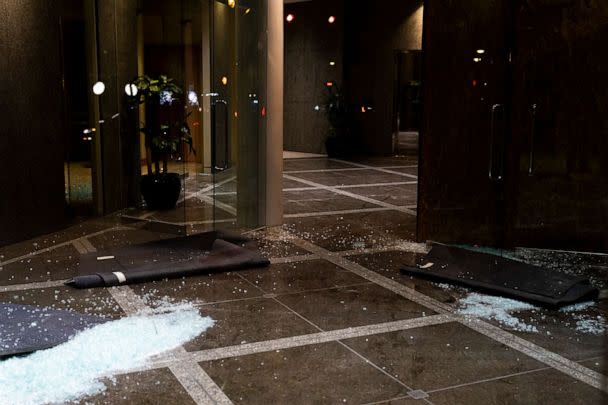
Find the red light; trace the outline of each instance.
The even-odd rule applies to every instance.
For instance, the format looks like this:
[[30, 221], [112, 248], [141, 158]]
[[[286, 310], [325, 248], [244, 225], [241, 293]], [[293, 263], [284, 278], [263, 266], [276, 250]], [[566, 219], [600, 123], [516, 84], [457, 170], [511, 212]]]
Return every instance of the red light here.
[[475, 87], [477, 87], [477, 80], [473, 80], [472, 82], [472, 86]]
[[366, 109], [365, 106], [362, 106], [361, 108], [361, 112], [364, 113], [366, 113]]
[[326, 86], [329, 87], [333, 87], [334, 83], [330, 81], [326, 83]]
[[266, 107], [264, 107], [266, 106], [262, 107], [261, 111], [261, 115], [262, 117], [266, 117], [267, 113]]
[[286, 17], [286, 21], [289, 23], [293, 22], [295, 20], [295, 16], [292, 14], [288, 14]]

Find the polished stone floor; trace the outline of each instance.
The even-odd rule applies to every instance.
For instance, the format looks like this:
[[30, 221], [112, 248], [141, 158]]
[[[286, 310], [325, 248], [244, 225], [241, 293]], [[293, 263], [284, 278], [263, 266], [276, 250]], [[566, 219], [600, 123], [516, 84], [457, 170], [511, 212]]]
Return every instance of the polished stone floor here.
[[[516, 404], [608, 404], [604, 361], [606, 342], [604, 336], [578, 332], [568, 320], [568, 314], [538, 309], [521, 315], [536, 326], [537, 332], [518, 332], [496, 321], [458, 315], [456, 306], [466, 290], [447, 287], [399, 275], [399, 265], [414, 262], [427, 246], [413, 242], [416, 223], [417, 161], [409, 156], [345, 161], [322, 158], [285, 160], [284, 183], [285, 226], [251, 232], [261, 250], [273, 263], [267, 268], [96, 290], [75, 290], [63, 286], [63, 281], [75, 275], [80, 254], [172, 236], [150, 229], [148, 222], [118, 223], [111, 218], [88, 221], [61, 232], [0, 249], [0, 302], [15, 302], [55, 307], [119, 318], [162, 300], [194, 302], [203, 314], [216, 319], [216, 325], [175, 352], [151, 362], [147, 370], [127, 370], [108, 383], [104, 394], [82, 399], [81, 403], [136, 404], [242, 403], [247, 404]], [[222, 198], [227, 224], [234, 209], [234, 190], [228, 187], [215, 195]], [[608, 315], [605, 302], [585, 310], [598, 318]], [[608, 276], [599, 274], [594, 281], [604, 289]], [[209, 198], [203, 198], [198, 209], [209, 210]]]

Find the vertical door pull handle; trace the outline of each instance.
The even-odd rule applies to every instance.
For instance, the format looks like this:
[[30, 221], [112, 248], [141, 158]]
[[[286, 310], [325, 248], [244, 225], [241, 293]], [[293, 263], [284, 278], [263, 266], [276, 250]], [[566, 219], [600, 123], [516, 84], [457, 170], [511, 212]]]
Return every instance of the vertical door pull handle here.
[[534, 173], [534, 154], [536, 127], [536, 120], [537, 104], [532, 104], [530, 109], [531, 119], [530, 141], [529, 162], [528, 175], [533, 177]]
[[[490, 144], [489, 159], [488, 176], [490, 181], [495, 180], [494, 173], [494, 160], [495, 150], [494, 152], [495, 144], [495, 135], [496, 115], [497, 111], [503, 107], [503, 104], [493, 104], [491, 109], [490, 132]], [[500, 180], [502, 176], [500, 174], [497, 179]]]

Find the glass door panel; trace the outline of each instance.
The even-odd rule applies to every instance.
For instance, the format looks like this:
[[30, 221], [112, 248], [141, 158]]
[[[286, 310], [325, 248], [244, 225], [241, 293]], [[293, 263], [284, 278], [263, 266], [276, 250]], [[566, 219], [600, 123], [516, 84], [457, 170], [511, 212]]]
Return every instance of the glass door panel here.
[[211, 91], [212, 170], [215, 177], [213, 192], [214, 214], [217, 227], [253, 227], [258, 225], [258, 207], [259, 201], [258, 164], [260, 143], [259, 130], [262, 109], [259, 105], [258, 53], [260, 52], [260, 31], [261, 5], [259, 1], [227, 1], [213, 0], [210, 5], [212, 19], [211, 80]]
[[534, 0], [517, 9], [516, 20], [514, 65], [513, 132], [509, 182], [507, 192], [509, 203], [509, 241], [511, 245], [572, 250], [590, 250], [608, 252], [608, 115], [605, 110], [608, 103], [608, 70], [608, 57], [605, 51], [605, 42], [608, 37], [608, 7], [602, 2], [554, 1]]
[[425, 2], [423, 95], [424, 109], [422, 120], [418, 231], [420, 240], [435, 240], [447, 242], [500, 245], [503, 233], [503, 154], [505, 149], [508, 77], [508, 28], [511, 2], [506, 0], [483, 2], [470, 0], [453, 2], [431, 0]]

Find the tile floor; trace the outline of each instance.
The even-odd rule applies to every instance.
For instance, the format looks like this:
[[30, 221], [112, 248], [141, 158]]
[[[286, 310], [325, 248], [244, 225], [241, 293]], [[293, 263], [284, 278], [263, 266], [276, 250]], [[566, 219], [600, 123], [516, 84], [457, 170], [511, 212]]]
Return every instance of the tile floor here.
[[[413, 242], [416, 220], [416, 158], [364, 158], [353, 162], [320, 158], [285, 160], [285, 226], [253, 232], [261, 251], [272, 260], [269, 269], [258, 269], [99, 290], [75, 290], [62, 286], [63, 280], [75, 274], [80, 253], [171, 236], [148, 230], [138, 222], [118, 224], [108, 219], [93, 220], [55, 234], [0, 248], [0, 301], [42, 305], [116, 317], [123, 317], [160, 299], [195, 302], [202, 313], [218, 321], [215, 326], [177, 351], [155, 360], [146, 370], [128, 370], [106, 383], [108, 388], [102, 395], [82, 399], [81, 403], [120, 404], [229, 404], [328, 404], [345, 403], [368, 404], [608, 404], [604, 361], [606, 342], [605, 337], [580, 333], [564, 322], [562, 313], [526, 314], [537, 322], [539, 333], [515, 332], [494, 321], [463, 317], [454, 312], [458, 301], [467, 291], [447, 288], [399, 275], [399, 264], [412, 263], [427, 247]], [[608, 308], [603, 302], [588, 310], [598, 316], [607, 316]], [[218, 195], [234, 194], [228, 181]], [[594, 279], [604, 288], [608, 275], [601, 274]], [[210, 210], [203, 198], [196, 210]], [[226, 198], [224, 210], [229, 215], [231, 198]]]

